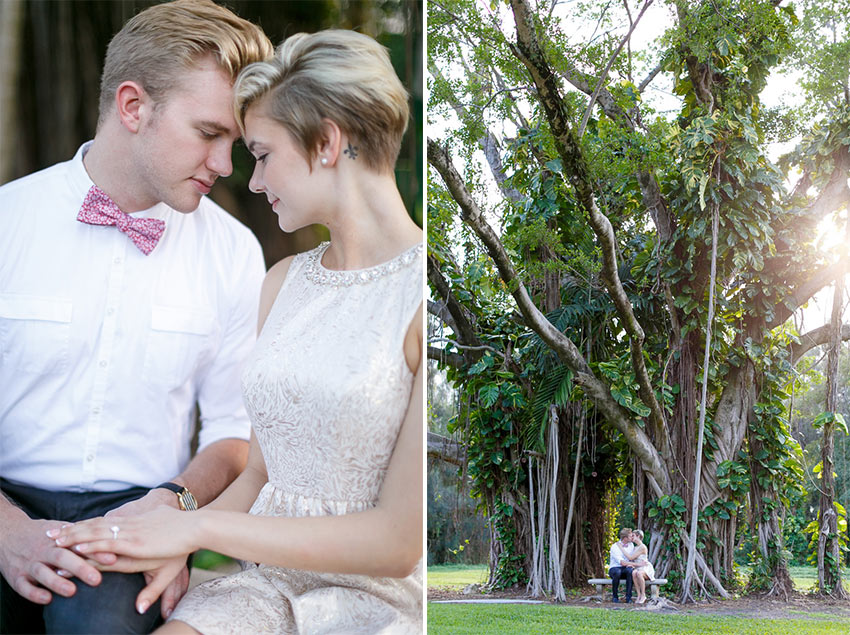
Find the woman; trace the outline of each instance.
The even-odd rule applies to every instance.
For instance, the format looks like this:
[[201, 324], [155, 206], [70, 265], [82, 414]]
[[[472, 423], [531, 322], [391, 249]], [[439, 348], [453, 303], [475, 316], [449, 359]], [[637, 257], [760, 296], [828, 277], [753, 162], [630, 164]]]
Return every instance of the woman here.
[[643, 543], [644, 531], [637, 529], [633, 531], [633, 537], [636, 547], [634, 551], [627, 557], [638, 565], [634, 569], [632, 574], [633, 578], [633, 583], [638, 592], [637, 604], [642, 604], [646, 602], [646, 580], [652, 580], [655, 576], [654, 568], [647, 558], [648, 550], [647, 546]]
[[248, 66], [235, 84], [235, 114], [247, 146], [257, 160], [250, 188], [267, 196], [285, 232], [319, 222], [329, 228], [330, 242], [277, 263], [267, 274], [260, 302], [260, 336], [242, 374], [243, 396], [254, 426], [247, 468], [220, 497], [198, 512], [179, 512], [166, 507], [132, 519], [98, 519], [63, 528], [56, 543], [87, 553], [110, 551], [120, 555], [117, 570], [150, 570], [154, 579], [138, 598], [138, 610], [145, 611], [182, 567], [187, 554], [205, 547], [245, 561], [242, 572], [200, 585], [185, 596], [161, 632], [413, 632], [421, 630], [422, 478], [422, 232], [409, 218], [395, 185], [393, 169], [409, 115], [406, 95], [383, 48], [368, 37], [353, 32], [333, 30], [287, 38], [272, 60]]

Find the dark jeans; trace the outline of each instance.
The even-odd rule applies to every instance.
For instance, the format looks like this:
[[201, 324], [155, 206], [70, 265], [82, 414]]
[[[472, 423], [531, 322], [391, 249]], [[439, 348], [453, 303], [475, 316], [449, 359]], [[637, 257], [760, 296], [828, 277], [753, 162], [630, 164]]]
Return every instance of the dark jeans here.
[[633, 582], [632, 573], [634, 569], [630, 567], [621, 566], [619, 567], [613, 567], [609, 569], [609, 575], [612, 580], [612, 595], [615, 602], [619, 602], [618, 591], [619, 584], [621, 580], [625, 580], [626, 584], [626, 603], [630, 603], [632, 594]]
[[[135, 611], [135, 598], [145, 585], [143, 574], [104, 573], [102, 581], [98, 586], [92, 587], [75, 578], [76, 592], [71, 598], [65, 598], [54, 593], [51, 602], [44, 606], [32, 603], [17, 594], [3, 578], [0, 592], [0, 633], [40, 633], [89, 634], [148, 633], [161, 624], [159, 600], [142, 616]], [[103, 515], [108, 511], [146, 494], [150, 490], [140, 487], [114, 492], [103, 493], [49, 492], [0, 479], [0, 490], [33, 519], [65, 520], [73, 522]]]

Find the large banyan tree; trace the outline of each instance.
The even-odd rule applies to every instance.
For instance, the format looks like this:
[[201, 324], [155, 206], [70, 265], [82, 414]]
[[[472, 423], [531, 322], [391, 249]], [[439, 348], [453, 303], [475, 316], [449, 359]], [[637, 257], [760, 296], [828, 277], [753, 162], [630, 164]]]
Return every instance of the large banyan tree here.
[[[823, 249], [816, 238], [825, 218], [842, 234], [847, 224], [850, 112], [846, 52], [816, 58], [838, 69], [836, 82], [806, 88], [823, 99], [800, 109], [809, 119], [797, 124], [792, 111], [765, 107], [760, 97], [772, 74], [790, 65], [842, 9], [801, 21], [792, 9], [768, 0], [671, 1], [599, 2], [432, 0], [429, 4], [428, 274], [434, 330], [428, 350], [460, 392], [460, 409], [452, 427], [465, 452], [466, 470], [491, 522], [491, 585], [529, 584], [532, 591], [563, 597], [563, 588], [602, 573], [614, 525], [635, 523], [651, 533], [650, 554], [659, 576], [671, 577], [685, 599], [696, 593], [726, 596], [733, 579], [733, 556], [743, 533], [751, 536], [752, 584], [786, 597], [792, 586], [782, 540], [783, 509], [801, 482], [799, 446], [788, 431], [787, 402], [796, 362], [813, 347], [850, 338], [850, 326], [837, 321], [806, 331], [792, 319], [815, 294], [842, 279], [848, 269], [848, 251]], [[636, 518], [616, 519], [613, 496], [624, 484], [632, 493]], [[797, 149], [777, 160], [768, 156], [769, 143], [797, 136]], [[657, 33], [651, 45], [632, 45], [638, 32]], [[660, 82], [667, 101], [651, 97]]]

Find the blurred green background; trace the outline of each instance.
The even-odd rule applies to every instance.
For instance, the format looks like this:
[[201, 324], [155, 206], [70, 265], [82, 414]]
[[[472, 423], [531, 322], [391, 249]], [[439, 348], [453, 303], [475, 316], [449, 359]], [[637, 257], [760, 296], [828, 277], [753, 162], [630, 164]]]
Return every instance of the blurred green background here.
[[[139, 0], [0, 0], [0, 184], [71, 158], [82, 143], [94, 136], [103, 56], [111, 38], [131, 16], [158, 2]], [[275, 45], [294, 33], [334, 27], [353, 29], [372, 36], [388, 48], [396, 70], [411, 96], [411, 119], [396, 169], [397, 183], [410, 213], [421, 227], [423, 206], [422, 160], [423, 110], [423, 41], [421, 0], [230, 0], [222, 3], [240, 16], [261, 26]], [[292, 253], [309, 249], [328, 236], [323, 228], [313, 227], [288, 235], [281, 231], [264, 195], [251, 194], [247, 188], [254, 162], [241, 142], [234, 147], [234, 175], [219, 180], [209, 196], [252, 229], [263, 247], [267, 266]]]

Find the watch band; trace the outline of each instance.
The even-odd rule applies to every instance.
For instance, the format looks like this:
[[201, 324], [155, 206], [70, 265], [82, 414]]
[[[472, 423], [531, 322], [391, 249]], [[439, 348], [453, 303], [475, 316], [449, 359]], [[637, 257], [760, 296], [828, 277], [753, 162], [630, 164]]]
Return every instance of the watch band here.
[[192, 511], [197, 510], [198, 507], [197, 502], [194, 496], [187, 488], [172, 482], [164, 482], [153, 489], [165, 488], [177, 494], [179, 509], [186, 511]]

